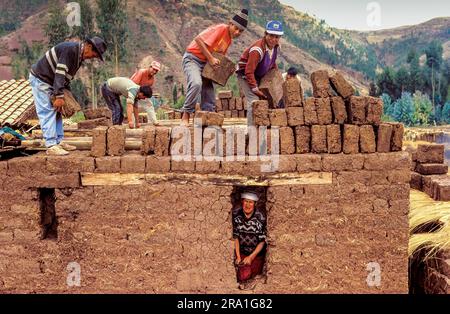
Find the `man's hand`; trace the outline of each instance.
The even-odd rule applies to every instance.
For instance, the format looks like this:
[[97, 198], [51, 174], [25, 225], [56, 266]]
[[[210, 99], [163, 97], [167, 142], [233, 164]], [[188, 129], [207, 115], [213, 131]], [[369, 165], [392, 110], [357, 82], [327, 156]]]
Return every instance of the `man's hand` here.
[[239, 257], [241, 256], [237, 257], [235, 262], [237, 266], [238, 265], [241, 263], [241, 257]]
[[210, 57], [212, 58], [209, 60], [210, 65], [215, 68], [217, 68], [220, 64], [220, 60], [214, 57]]
[[243, 264], [246, 265], [251, 265], [252, 262], [254, 258], [252, 255], [248, 255], [250, 256], [245, 257], [243, 261]]
[[53, 103], [53, 105], [54, 109], [58, 112], [61, 112], [62, 109], [65, 104], [65, 102], [64, 98], [56, 98]]
[[258, 89], [252, 92], [259, 97], [259, 98], [264, 100], [268, 98], [267, 97], [263, 92]]

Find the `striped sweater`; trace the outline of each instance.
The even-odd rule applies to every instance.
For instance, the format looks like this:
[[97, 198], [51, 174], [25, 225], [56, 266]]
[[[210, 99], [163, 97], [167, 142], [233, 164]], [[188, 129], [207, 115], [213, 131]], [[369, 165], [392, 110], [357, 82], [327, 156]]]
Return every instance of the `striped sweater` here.
[[31, 74], [53, 87], [51, 94], [51, 96], [60, 97], [64, 97], [63, 89], [70, 89], [70, 83], [80, 67], [82, 63], [82, 59], [83, 43], [77, 42], [64, 42], [57, 45], [46, 52], [44, 56], [31, 66]]

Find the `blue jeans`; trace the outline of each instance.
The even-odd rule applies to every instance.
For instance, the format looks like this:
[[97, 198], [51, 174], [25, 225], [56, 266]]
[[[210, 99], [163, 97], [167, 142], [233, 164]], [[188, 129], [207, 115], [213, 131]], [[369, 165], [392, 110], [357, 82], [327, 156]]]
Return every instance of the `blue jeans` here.
[[201, 110], [206, 111], [215, 111], [215, 94], [213, 82], [210, 80], [202, 77], [202, 72], [206, 62], [202, 61], [192, 54], [186, 52], [183, 57], [182, 65], [187, 81], [187, 89], [185, 101], [181, 111], [190, 113], [194, 113], [196, 103], [201, 103]]
[[61, 114], [54, 110], [50, 97], [50, 91], [52, 90], [52, 86], [42, 81], [30, 73], [29, 80], [32, 90], [37, 115], [39, 119], [43, 134], [43, 139], [44, 137], [46, 147], [50, 147], [61, 143], [64, 137], [63, 122]]
[[242, 75], [237, 74], [238, 80], [238, 84], [240, 88], [244, 94], [245, 97], [247, 102], [247, 125], [254, 125], [253, 119], [252, 106], [252, 102], [255, 101], [259, 100], [259, 97], [255, 94], [253, 92], [245, 78], [246, 77], [242, 77]]
[[112, 121], [113, 125], [122, 125], [124, 119], [123, 110], [120, 99], [120, 95], [116, 94], [109, 89], [106, 82], [102, 84], [101, 88], [101, 92], [104, 99], [109, 109], [111, 110], [112, 114]]

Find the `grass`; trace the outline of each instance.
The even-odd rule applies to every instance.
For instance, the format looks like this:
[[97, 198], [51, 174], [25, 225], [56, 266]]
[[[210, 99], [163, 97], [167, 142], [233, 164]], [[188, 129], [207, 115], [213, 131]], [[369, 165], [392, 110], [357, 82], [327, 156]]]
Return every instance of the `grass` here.
[[[439, 250], [450, 250], [450, 202], [439, 202], [432, 200], [427, 194], [415, 190], [411, 190], [410, 197], [410, 204], [409, 223], [410, 235], [408, 252], [411, 257], [417, 250], [424, 248], [429, 250], [426, 258], [430, 258]], [[434, 231], [421, 233], [412, 234], [412, 232], [427, 224], [438, 226]]]
[[85, 117], [82, 111], [79, 111], [70, 118], [70, 121], [74, 123], [77, 123], [81, 121], [85, 120]]

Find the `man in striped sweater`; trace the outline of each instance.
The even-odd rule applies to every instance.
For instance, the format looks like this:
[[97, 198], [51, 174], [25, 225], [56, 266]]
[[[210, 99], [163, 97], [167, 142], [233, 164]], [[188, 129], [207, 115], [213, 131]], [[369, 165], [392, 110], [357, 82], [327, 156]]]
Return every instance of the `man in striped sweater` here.
[[279, 41], [283, 33], [282, 23], [278, 21], [269, 21], [266, 26], [264, 37], [258, 40], [245, 50], [239, 61], [237, 73], [239, 87], [243, 91], [248, 105], [247, 108], [247, 117], [248, 125], [253, 125], [253, 121], [251, 103], [256, 100], [263, 99], [267, 99], [263, 92], [259, 90], [258, 86], [262, 78], [272, 69], [277, 68], [276, 60], [279, 53]]
[[39, 119], [47, 149], [47, 154], [54, 155], [67, 155], [69, 150], [75, 150], [75, 147], [61, 142], [64, 135], [61, 110], [65, 104], [64, 93], [65, 89], [70, 90], [70, 83], [81, 66], [84, 60], [98, 58], [103, 61], [103, 55], [106, 50], [106, 43], [99, 37], [87, 38], [81, 42], [64, 42], [57, 45], [46, 52], [44, 56], [33, 65], [30, 71], [29, 79], [34, 99], [37, 114]]

